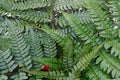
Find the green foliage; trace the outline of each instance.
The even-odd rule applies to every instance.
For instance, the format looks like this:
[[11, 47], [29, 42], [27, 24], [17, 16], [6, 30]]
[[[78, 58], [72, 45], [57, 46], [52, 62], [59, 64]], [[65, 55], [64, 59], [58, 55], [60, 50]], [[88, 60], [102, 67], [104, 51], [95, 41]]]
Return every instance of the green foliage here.
[[117, 0], [113, 0], [115, 1], [109, 1], [109, 5], [108, 5], [110, 9], [111, 13], [111, 14], [113, 17], [113, 19], [114, 23], [119, 25], [120, 24], [119, 20], [120, 21], [118, 17], [120, 17], [120, 12], [119, 8], [120, 4], [119, 6], [119, 1]]
[[93, 1], [88, 0], [84, 0], [83, 2], [84, 6], [85, 4], [87, 9], [88, 9], [88, 13], [89, 11], [90, 13], [95, 25], [98, 25], [95, 27], [99, 30], [102, 30], [100, 32], [100, 36], [104, 37], [109, 38], [114, 35], [113, 32], [114, 31], [113, 28], [114, 28], [112, 24], [112, 20], [111, 22], [109, 17], [108, 19], [108, 15], [105, 14], [107, 14], [106, 11], [102, 10], [101, 6], [99, 5], [98, 1], [92, 0]]
[[119, 40], [113, 40], [106, 42], [104, 46], [105, 46], [105, 49], [110, 49], [111, 47], [111, 49], [110, 53], [119, 58], [120, 60], [120, 50], [119, 52], [120, 49], [119, 44]]
[[[119, 30], [120, 22], [120, 0], [1, 0], [0, 3], [0, 80], [12, 80], [42, 80], [43, 76], [49, 80], [99, 80], [120, 79], [120, 48], [119, 46], [120, 42], [119, 37], [120, 39], [120, 28]], [[40, 68], [42, 64], [49, 66], [50, 68], [47, 72]]]
[[10, 30], [8, 30], [12, 33], [10, 33], [11, 45], [12, 54], [15, 56], [15, 60], [18, 64], [20, 66], [24, 66], [28, 69], [30, 69], [32, 66], [32, 62], [31, 64], [32, 60], [31, 62], [31, 56], [29, 54], [29, 47], [28, 47], [24, 38], [19, 29], [20, 28], [16, 28], [14, 23], [13, 23], [9, 21], [8, 22], [9, 27], [10, 25]]
[[25, 69], [21, 69], [24, 71], [30, 74], [38, 76], [39, 78], [46, 77], [47, 78], [60, 80], [61, 79], [65, 79], [65, 74], [61, 71], [54, 71], [46, 72], [42, 72], [37, 70], [33, 70], [29, 71]]
[[38, 58], [36, 59], [35, 60], [35, 61], [41, 63], [41, 64], [45, 64], [51, 68], [49, 69], [59, 69], [61, 66], [62, 61], [61, 63], [61, 61], [56, 59], [57, 58]]
[[4, 50], [5, 47], [8, 48], [10, 43], [10, 39], [8, 38], [6, 37], [8, 36], [1, 36], [0, 39], [0, 49], [3, 50]]
[[102, 70], [96, 65], [90, 65], [86, 74], [86, 75], [89, 79], [90, 80], [105, 80], [108, 79], [106, 80], [110, 79], [110, 76]]
[[97, 64], [100, 63], [100, 68], [107, 72], [107, 73], [111, 73], [112, 77], [115, 78], [113, 77], [119, 78], [120, 77], [120, 73], [119, 69], [120, 71], [119, 65], [120, 67], [119, 59], [106, 52], [102, 52], [101, 54], [96, 61]]
[[58, 31], [50, 29], [51, 28], [42, 28], [42, 30], [46, 32], [46, 33], [50, 35], [51, 38], [55, 41], [61, 46], [63, 46], [65, 41], [64, 42], [65, 36], [65, 34], [60, 32], [58, 29]]
[[65, 41], [64, 47], [63, 50], [64, 48], [63, 57], [62, 64], [64, 69], [68, 72], [66, 73], [69, 73], [69, 71], [73, 65], [73, 53], [74, 49], [73, 51], [74, 47], [73, 49], [73, 43], [69, 35], [67, 35]]
[[3, 75], [1, 75], [0, 78], [0, 80], [7, 80], [9, 78], [7, 76]]
[[4, 51], [0, 51], [0, 73], [4, 74], [5, 73], [11, 72], [17, 67], [17, 63], [16, 65], [14, 60], [13, 59], [13, 55], [12, 57], [11, 53], [9, 49], [5, 51], [3, 52]]
[[97, 49], [95, 49], [88, 54], [81, 56], [77, 64], [73, 66], [72, 71], [76, 76], [76, 74], [79, 75], [78, 73], [79, 73], [84, 70], [95, 56], [98, 52], [100, 50], [98, 49], [102, 49], [101, 48], [105, 42], [103, 43], [97, 47], [95, 48]]
[[17, 75], [14, 75], [10, 78], [13, 80], [24, 80], [28, 79], [28, 76], [27, 78], [26, 73], [21, 72]]
[[50, 1], [48, 0], [36, 0], [32, 1], [27, 1], [23, 2], [23, 1], [15, 3], [13, 3], [11, 9], [14, 10], [25, 10], [39, 8], [49, 6], [50, 6]]
[[[44, 50], [44, 56], [47, 57], [51, 57], [52, 58], [56, 56], [56, 51], [57, 53], [56, 47], [56, 43], [52, 40], [48, 34], [44, 33], [42, 36], [43, 38], [43, 42]], [[45, 37], [43, 37], [43, 36], [44, 36]]]
[[33, 55], [33, 58], [43, 57], [43, 53], [41, 43], [39, 42], [41, 42], [38, 34], [31, 29], [33, 28], [31, 28], [29, 34], [28, 33], [29, 37], [30, 53], [32, 57]]
[[55, 6], [54, 10], [58, 11], [61, 10], [76, 9], [78, 9], [80, 6], [81, 8], [80, 1], [74, 0], [76, 1], [70, 0], [63, 0], [61, 1], [55, 1]]
[[79, 37], [80, 38], [82, 39], [80, 40], [85, 40], [85, 42], [86, 44], [92, 42], [94, 42], [95, 38], [96, 37], [92, 34], [94, 33], [90, 31], [92, 30], [88, 30], [90, 29], [88, 28], [84, 25], [82, 25], [79, 21], [79, 19], [70, 14], [65, 13], [63, 12], [64, 17], [65, 17], [68, 22], [70, 26]]

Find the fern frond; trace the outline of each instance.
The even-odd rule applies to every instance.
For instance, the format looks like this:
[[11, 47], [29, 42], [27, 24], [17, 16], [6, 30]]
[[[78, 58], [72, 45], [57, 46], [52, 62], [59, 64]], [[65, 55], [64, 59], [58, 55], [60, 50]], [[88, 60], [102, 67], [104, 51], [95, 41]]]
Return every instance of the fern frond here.
[[17, 11], [8, 11], [4, 9], [0, 9], [0, 14], [3, 15], [10, 17], [15, 17], [25, 20], [35, 22], [50, 22], [51, 20], [51, 18], [50, 13], [49, 13], [45, 11], [41, 11], [31, 10]]
[[[8, 1], [4, 0], [1, 0], [0, 3], [0, 9], [4, 9], [5, 11], [9, 11], [10, 10], [12, 6], [11, 5]], [[6, 4], [7, 4], [7, 5], [6, 6]]]
[[63, 16], [58, 17], [60, 18], [56, 18], [56, 24], [60, 25], [59, 26], [63, 28], [68, 25], [68, 23]]
[[6, 25], [4, 21], [5, 21], [3, 16], [1, 14], [0, 19], [0, 27], [5, 27]]
[[45, 77], [46, 78], [60, 80], [66, 80], [66, 78], [65, 74], [61, 71], [52, 71], [44, 72], [36, 70], [30, 70], [30, 71], [25, 69], [21, 69], [24, 71], [32, 75], [35, 75], [40, 78]]
[[11, 79], [14, 80], [23, 80], [28, 79], [28, 75], [27, 77], [26, 73], [22, 72], [17, 73], [19, 74], [13, 75], [12, 74]]
[[[120, 78], [120, 46], [119, 48], [120, 42], [120, 27], [119, 29], [120, 23], [120, 0], [0, 0], [0, 73], [0, 79], [17, 79], [15, 80], [21, 79], [40, 80], [44, 77], [50, 80], [99, 80]], [[45, 70], [45, 67], [49, 67], [49, 70]], [[25, 68], [22, 72], [21, 68]], [[1, 75], [6, 75], [6, 77], [2, 76]], [[43, 65], [42, 68], [41, 70], [41, 65]], [[36, 70], [29, 70], [34, 69]], [[103, 47], [104, 44], [104, 49]]]
[[88, 69], [86, 73], [87, 78], [88, 76], [88, 80], [105, 80], [110, 79], [110, 76], [99, 68], [97, 65], [90, 65], [88, 68]]
[[50, 18], [49, 14], [45, 12], [37, 11], [33, 10], [35, 11], [29, 10], [25, 10], [27, 11], [19, 11], [15, 12], [15, 11], [11, 13], [16, 16], [17, 16], [22, 19], [35, 22], [50, 22], [51, 21]]
[[77, 64], [73, 66], [72, 70], [72, 74], [73, 73], [77, 76], [78, 76], [80, 72], [84, 70], [89, 64], [91, 61], [102, 47], [105, 42], [102, 43], [102, 44], [97, 47], [95, 48], [97, 49], [95, 49], [88, 54], [82, 56], [79, 60]]
[[8, 80], [8, 76], [4, 75], [0, 75], [0, 80]]
[[0, 14], [1, 16], [5, 15], [6, 11], [2, 9], [0, 9]]
[[[31, 28], [29, 29], [29, 33], [27, 35], [24, 36], [27, 36], [28, 35], [28, 39], [27, 40], [28, 40], [28, 43], [30, 47], [30, 51], [29, 52], [32, 57], [32, 60], [35, 67], [40, 67], [40, 65], [39, 65], [40, 63], [38, 63], [33, 61], [34, 59], [36, 59], [36, 58], [42, 58], [43, 57], [43, 49], [42, 49], [42, 44], [40, 43], [40, 38], [39, 38], [39, 35], [37, 34], [38, 33], [33, 31], [33, 29]], [[27, 38], [27, 37], [26, 38]]]
[[69, 74], [66, 80], [80, 80], [80, 78], [77, 78], [73, 73], [69, 73]]
[[47, 33], [48, 34], [49, 34], [52, 39], [60, 45], [62, 45], [60, 46], [64, 45], [65, 36], [66, 35], [57, 30], [55, 30], [48, 28], [40, 28]]
[[18, 30], [16, 22], [11, 20], [12, 21], [6, 20], [9, 27], [10, 35], [11, 43], [11, 47], [12, 53], [15, 57], [15, 61], [20, 65], [18, 66], [24, 66], [28, 69], [30, 69], [32, 66], [32, 62], [31, 64], [32, 60], [31, 62], [31, 57], [29, 53], [29, 49], [28, 45], [27, 45], [25, 40], [19, 29]]
[[35, 61], [41, 63], [42, 64], [46, 64], [44, 65], [50, 66], [51, 69], [59, 69], [61, 65], [61, 61], [56, 59], [57, 58], [36, 58]]
[[61, 1], [56, 1], [55, 4], [54, 10], [57, 11], [63, 10], [67, 10], [70, 9], [68, 10], [73, 9], [77, 9], [81, 8], [80, 1], [76, 0], [61, 0], [63, 1], [59, 0]]
[[73, 14], [73, 15], [79, 19], [82, 24], [88, 24], [93, 23], [92, 19], [88, 11], [76, 11], [71, 13]]
[[[111, 55], [112, 53], [116, 58], [117, 56], [120, 60], [120, 49], [119, 44], [120, 46], [119, 40], [115, 39], [117, 40], [111, 40], [106, 42], [104, 46], [106, 50], [110, 50]], [[110, 48], [111, 48], [112, 49], [110, 49]]]
[[29, 37], [30, 41], [29, 39], [30, 49], [30, 53], [33, 59], [36, 58], [41, 57], [42, 59], [43, 55], [42, 46], [41, 46], [38, 34], [31, 29], [30, 28]]
[[4, 52], [0, 51], [0, 73], [4, 74], [5, 73], [12, 72], [17, 66], [17, 65], [13, 59], [13, 57], [9, 49], [5, 51]]
[[63, 62], [62, 60], [63, 67], [67, 72], [68, 73], [72, 67], [73, 65], [73, 53], [74, 55], [73, 50], [74, 52], [73, 48], [74, 49], [72, 40], [71, 39], [69, 35], [67, 35], [65, 40], [65, 44], [63, 48], [64, 49], [63, 54]]
[[11, 9], [14, 10], [23, 10], [32, 9], [45, 7], [50, 6], [50, 0], [32, 0], [28, 1], [23, 1], [12, 4], [11, 3], [12, 7]]
[[82, 49], [82, 45], [81, 47], [79, 43], [78, 45], [75, 45], [74, 56], [75, 54], [74, 59], [74, 63], [77, 64], [80, 58], [85, 55], [88, 54], [92, 46], [90, 45], [92, 44], [85, 45]]
[[77, 42], [77, 43], [81, 42], [78, 40], [80, 40], [78, 36], [75, 34], [74, 30], [69, 27], [64, 27], [66, 28], [56, 30], [58, 31], [66, 36], [69, 35], [73, 42], [73, 43]]
[[[116, 33], [114, 36], [116, 35], [120, 37], [120, 31], [119, 27], [120, 23], [120, 11], [119, 7], [120, 7], [119, 3], [120, 1], [116, 0], [112, 0], [108, 2], [109, 12], [111, 13], [113, 24], [114, 22], [114, 32]], [[116, 31], [117, 32], [115, 32], [115, 31]]]
[[108, 16], [105, 14], [107, 14], [106, 11], [103, 11], [99, 3], [99, 1], [91, 0], [93, 1], [89, 0], [82, 0], [83, 4], [88, 10], [89, 13], [90, 11], [90, 13], [95, 25], [97, 25], [97, 29], [100, 30], [100, 34], [99, 32], [100, 36], [107, 38], [111, 38], [111, 36], [115, 36], [113, 34], [114, 29], [113, 31], [114, 28], [112, 23]]
[[119, 68], [120, 64], [120, 62], [119, 64], [120, 60], [119, 59], [113, 56], [109, 53], [105, 52], [102, 52], [100, 56], [97, 58], [96, 63], [96, 64], [100, 63], [100, 68], [108, 73], [108, 74], [111, 73], [112, 77], [115, 78], [119, 78], [120, 76], [120, 66]]
[[53, 39], [51, 39], [49, 35], [45, 33], [43, 33], [42, 38], [43, 36], [43, 40], [44, 54], [43, 53], [44, 57], [51, 57], [51, 58], [55, 57], [57, 53], [56, 44]]
[[109, 0], [109, 5], [108, 5], [110, 9], [111, 15], [112, 13], [114, 23], [118, 25], [120, 25], [120, 17], [119, 19], [120, 15], [120, 11], [119, 7], [120, 7], [119, 3], [120, 1], [118, 0], [111, 0], [110, 2]]
[[91, 33], [91, 29], [90, 31], [89, 28], [88, 28], [84, 25], [82, 25], [79, 21], [79, 19], [70, 14], [63, 12], [63, 14], [66, 19], [70, 25], [70, 26], [74, 31], [74, 32], [80, 36], [78, 37], [85, 41], [86, 44], [91, 42], [95, 42], [95, 36], [92, 35], [94, 35], [92, 31]]
[[2, 36], [4, 37], [0, 37], [0, 50], [2, 50], [7, 49], [10, 45], [10, 39], [8, 38], [2, 38], [7, 36]]
[[[89, 13], [87, 12], [89, 11], [74, 11], [76, 12], [72, 12], [72, 15], [78, 18], [82, 25], [83, 24], [88, 24], [93, 23], [92, 19]], [[57, 18], [56, 19], [56, 24], [60, 25], [60, 27], [63, 27], [61, 28], [68, 26], [69, 24], [66, 19], [62, 16], [61, 16]]]

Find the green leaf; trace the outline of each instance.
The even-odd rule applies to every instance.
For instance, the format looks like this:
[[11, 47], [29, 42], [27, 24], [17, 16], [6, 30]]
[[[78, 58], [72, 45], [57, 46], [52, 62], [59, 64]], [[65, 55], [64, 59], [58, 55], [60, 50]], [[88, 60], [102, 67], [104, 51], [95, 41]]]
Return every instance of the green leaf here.
[[76, 17], [71, 14], [65, 13], [67, 12], [63, 12], [62, 11], [63, 15], [68, 22], [70, 26], [79, 37], [80, 39], [85, 41], [86, 45], [87, 44], [91, 42], [95, 42], [95, 37], [92, 30], [89, 29], [91, 28], [84, 26], [86, 25], [82, 25], [77, 17]]
[[77, 73], [79, 73], [85, 69], [86, 69], [86, 68], [89, 64], [91, 61], [102, 47], [106, 41], [105, 41], [97, 47], [89, 53], [81, 57], [76, 65], [74, 65], [72, 69], [72, 74], [73, 72], [76, 76], [80, 75]]
[[113, 42], [111, 41], [107, 41], [104, 45], [105, 49], [108, 49], [113, 46]]
[[36, 76], [40, 78], [44, 77], [52, 79], [56, 79], [60, 80], [63, 79], [61, 80], [66, 80], [66, 78], [65, 74], [61, 71], [50, 71], [46, 72], [35, 70], [30, 70], [30, 71], [26, 69], [21, 69], [24, 71], [28, 73]]
[[0, 80], [8, 80], [8, 77], [5, 75], [0, 75]]
[[56, 59], [57, 58], [39, 58], [34, 60], [40, 63], [40, 64], [44, 64], [50, 67], [50, 69], [59, 69], [61, 65], [61, 61]]

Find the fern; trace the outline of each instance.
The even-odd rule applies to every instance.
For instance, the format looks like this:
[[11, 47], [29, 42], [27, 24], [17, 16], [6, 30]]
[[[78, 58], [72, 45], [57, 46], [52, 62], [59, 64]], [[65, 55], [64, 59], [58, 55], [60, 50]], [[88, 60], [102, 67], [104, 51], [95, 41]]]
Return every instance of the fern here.
[[41, 44], [39, 38], [38, 34], [31, 29], [30, 30], [30, 34], [29, 32], [30, 39], [29, 37], [30, 41], [29, 39], [30, 49], [31, 56], [34, 58], [32, 59], [39, 57], [43, 57], [43, 53]]
[[[8, 36], [4, 36], [0, 37], [0, 50], [4, 50], [8, 48], [10, 44], [10, 39], [9, 38], [5, 38]], [[4, 47], [3, 48], [3, 46], [4, 46]]]
[[[111, 34], [113, 33], [113, 27], [112, 23], [106, 14], [106, 12], [102, 10], [101, 6], [99, 5], [98, 1], [92, 0], [93, 1], [88, 0], [84, 0], [83, 3], [83, 5], [86, 5], [86, 7], [90, 13], [95, 25], [97, 25], [96, 29], [97, 28], [99, 30], [101, 30], [100, 33], [101, 36], [104, 37], [110, 38], [110, 37], [115, 34]], [[94, 7], [95, 6], [97, 7]]]
[[114, 56], [119, 58], [120, 60], [120, 56], [119, 45], [119, 40], [113, 40], [106, 42], [105, 45], [104, 45], [106, 50], [110, 49], [111, 47], [111, 49], [110, 53], [114, 55]]
[[44, 52], [44, 56], [47, 57], [51, 57], [52, 58], [56, 56], [56, 51], [57, 53], [56, 48], [56, 44], [49, 36], [49, 34], [48, 36], [45, 32], [42, 36], [44, 36], [43, 40]]
[[28, 79], [28, 76], [27, 78], [26, 73], [21, 72], [17, 75], [14, 75], [10, 78], [13, 80], [23, 80]]
[[8, 21], [8, 22], [10, 29], [9, 28], [10, 32], [11, 32], [12, 31], [12, 33], [11, 33], [10, 34], [11, 38], [11, 47], [12, 53], [15, 57], [15, 61], [20, 65], [18, 66], [24, 66], [28, 68], [29, 70], [32, 66], [31, 60], [31, 56], [29, 54], [29, 48], [26, 43], [24, 39], [22, 34], [21, 33], [18, 28], [14, 27], [15, 25], [15, 23]]
[[17, 66], [17, 65], [13, 59], [13, 56], [11, 56], [11, 53], [9, 49], [5, 51], [3, 52], [4, 51], [0, 51], [0, 73], [4, 74], [5, 73], [12, 72]]
[[52, 70], [59, 69], [61, 66], [62, 62], [61, 61], [54, 58], [39, 58], [35, 59], [35, 61], [40, 63], [43, 64], [47, 64], [45, 65], [50, 66], [50, 69], [54, 69]]
[[59, 29], [57, 30], [66, 35], [68, 35], [69, 33], [70, 38], [74, 41], [78, 39], [78, 37], [70, 27], [67, 27], [63, 29]]
[[36, 70], [30, 71], [29, 71], [25, 69], [21, 69], [24, 71], [28, 73], [33, 75], [37, 75], [39, 78], [44, 77], [51, 79], [60, 80], [78, 80], [78, 78], [76, 78], [74, 74], [70, 73], [69, 72], [69, 76], [67, 76], [61, 71], [55, 71], [49, 72], [51, 71], [47, 72], [41, 72]]
[[115, 1], [109, 1], [109, 5], [108, 5], [110, 9], [111, 13], [113, 17], [113, 20], [116, 25], [120, 25], [119, 21], [120, 21], [118, 17], [120, 17], [120, 13], [119, 8], [120, 4], [119, 6], [119, 1], [117, 0], [113, 0]]
[[89, 80], [106, 80], [110, 79], [110, 76], [99, 68], [97, 65], [90, 65], [88, 68], [88, 72], [87, 70], [86, 76], [87, 76]]
[[72, 69], [72, 74], [73, 72], [76, 76], [76, 74], [79, 75], [78, 73], [79, 73], [87, 67], [88, 65], [98, 52], [101, 47], [102, 47], [105, 42], [100, 45], [90, 53], [85, 55], [81, 57], [76, 65], [74, 65]]
[[[84, 24], [88, 24], [93, 23], [93, 21], [89, 13], [87, 12], [89, 11], [81, 11], [77, 10], [79, 11], [72, 12], [72, 16], [73, 15], [78, 18], [81, 23]], [[56, 21], [57, 24], [61, 26], [59, 27], [66, 27], [68, 24], [67, 20], [62, 16], [61, 16], [57, 18]]]
[[[119, 64], [119, 59], [116, 58], [110, 54], [106, 52], [102, 52], [100, 56], [97, 58], [96, 62], [97, 64], [100, 63], [100, 68], [108, 73], [111, 73], [112, 77], [115, 78], [119, 78], [120, 76], [120, 69], [119, 71], [120, 67], [119, 69], [120, 62]], [[116, 62], [117, 62], [117, 63], [116, 64]]]
[[[120, 51], [119, 47], [120, 29], [119, 30], [120, 22], [120, 13], [119, 9], [120, 5], [120, 0], [1, 0], [0, 3], [0, 54], [0, 79], [4, 79], [8, 80], [12, 79], [17, 80], [21, 79], [40, 80], [44, 77], [51, 80], [84, 80], [119, 79], [120, 77]], [[41, 70], [41, 65], [43, 64], [48, 65], [50, 69], [46, 72]], [[21, 68], [25, 68], [22, 72]]]
[[46, 77], [47, 78], [61, 80], [62, 79], [63, 80], [67, 79], [66, 78], [65, 74], [61, 71], [56, 71], [42, 72], [37, 70], [33, 70], [29, 71], [25, 69], [21, 69], [24, 71], [28, 73], [33, 75], [37, 75], [39, 78]]
[[36, 0], [32, 1], [29, 1], [19, 2], [12, 4], [12, 8], [10, 9], [15, 10], [24, 10], [31, 9], [40, 8], [48, 6], [50, 6], [50, 1], [48, 0]]
[[62, 26], [62, 28], [67, 26], [68, 24], [69, 23], [65, 20], [63, 16], [60, 16], [60, 17], [56, 19], [56, 24], [60, 25], [61, 28]]
[[92, 32], [86, 27], [79, 22], [78, 18], [74, 17], [73, 15], [69, 14], [63, 12], [63, 14], [66, 19], [69, 23], [71, 28], [75, 31], [75, 33], [79, 35], [79, 36], [83, 41], [84, 39], [86, 44], [92, 42], [94, 42], [95, 38], [95, 36], [93, 36], [93, 32]]
[[89, 11], [75, 11], [77, 12], [72, 12], [72, 13], [75, 17], [79, 18], [80, 22], [83, 24], [88, 24], [93, 23], [92, 19], [89, 13], [87, 12]]
[[73, 65], [73, 57], [72, 59], [74, 52], [73, 54], [73, 49], [74, 49], [72, 41], [70, 37], [68, 36], [70, 35], [66, 36], [65, 45], [64, 46], [63, 59], [62, 64], [63, 62], [63, 67], [67, 72], [68, 74]]
[[[33, 28], [30, 28], [30, 32], [28, 34], [28, 40], [27, 38], [28, 42], [28, 43], [30, 47], [30, 52], [29, 52], [32, 57], [32, 60], [34, 65], [34, 66], [39, 68], [40, 67], [39, 63], [33, 61], [33, 60], [39, 57], [42, 58], [43, 56], [43, 51], [41, 42], [38, 34], [36, 33], [38, 32], [35, 32], [31, 29]], [[27, 36], [27, 35], [26, 34], [26, 36]]]
[[69, 74], [69, 75], [66, 80], [79, 80], [81, 78], [76, 78], [76, 76], [74, 74], [70, 73]]
[[[74, 52], [75, 56], [74, 59], [74, 63], [77, 64], [78, 63], [80, 58], [85, 55], [88, 54], [91, 48], [91, 45], [89, 44], [85, 46], [82, 48], [80, 47], [83, 47], [79, 45], [81, 44], [77, 45], [76, 44]], [[77, 48], [79, 49], [76, 49]]]
[[25, 11], [23, 12], [24, 11], [13, 12], [11, 13], [25, 20], [31, 21], [35, 22], [33, 21], [38, 22], [50, 22], [51, 21], [50, 18], [49, 14], [48, 14], [45, 12], [38, 11], [34, 11], [34, 12], [30, 10]]
[[0, 75], [0, 80], [7, 80], [8, 78], [8, 77], [4, 75]]
[[60, 45], [62, 45], [60, 46], [64, 45], [65, 34], [64, 34], [59, 31], [50, 29], [51, 28], [42, 28], [42, 30], [46, 32], [46, 33], [50, 35], [50, 37]]
[[[65, 0], [63, 1], [56, 1], [55, 4], [54, 10], [58, 10], [56, 11], [62, 10], [75, 9], [79, 9], [81, 7], [80, 2], [81, 1], [73, 0]], [[75, 5], [75, 3], [76, 3], [76, 4]]]

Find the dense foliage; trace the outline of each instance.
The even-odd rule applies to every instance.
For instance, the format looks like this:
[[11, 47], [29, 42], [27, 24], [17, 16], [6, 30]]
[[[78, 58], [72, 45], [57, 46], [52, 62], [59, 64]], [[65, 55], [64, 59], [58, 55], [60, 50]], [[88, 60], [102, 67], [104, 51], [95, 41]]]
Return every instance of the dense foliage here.
[[0, 80], [42, 80], [43, 77], [49, 80], [101, 80], [120, 79], [120, 39], [120, 28], [119, 30], [120, 22], [120, 0], [0, 0]]

